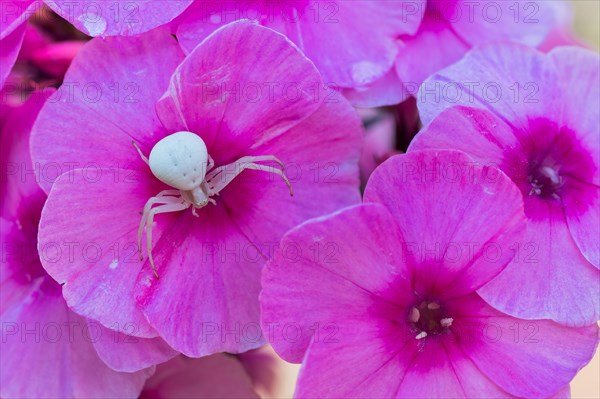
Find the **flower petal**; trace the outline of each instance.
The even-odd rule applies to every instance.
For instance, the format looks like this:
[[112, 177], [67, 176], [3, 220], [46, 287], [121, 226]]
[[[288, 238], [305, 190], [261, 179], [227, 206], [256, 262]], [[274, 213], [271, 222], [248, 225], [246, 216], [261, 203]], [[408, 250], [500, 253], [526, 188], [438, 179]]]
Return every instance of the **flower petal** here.
[[[589, 50], [575, 47], [559, 47], [549, 53], [549, 57], [554, 63], [560, 77], [560, 83], [563, 90], [561, 94], [563, 107], [562, 122], [572, 130], [576, 131], [586, 147], [590, 150], [590, 154], [594, 159], [594, 165], [600, 165], [600, 114], [596, 112], [581, 112], [581, 104], [585, 104], [586, 109], [593, 111], [600, 108], [600, 58], [597, 53]], [[592, 183], [600, 186], [600, 171], [596, 169]]]
[[[198, 220], [187, 213], [176, 221], [156, 244], [154, 253], [161, 279], [157, 280], [148, 273], [140, 277], [138, 301], [151, 323], [173, 347], [190, 356], [200, 356], [222, 351], [241, 352], [264, 344], [264, 337], [254, 337], [252, 329], [258, 326], [259, 311], [257, 302], [261, 269], [286, 230], [306, 220], [358, 202], [358, 160], [361, 135], [359, 122], [351, 106], [335, 92], [325, 97], [322, 82], [314, 66], [284, 37], [269, 29], [244, 22], [231, 24], [217, 31], [191, 53], [175, 73], [169, 90], [156, 107], [163, 121], [172, 130], [186, 130], [198, 132], [207, 144], [208, 150], [218, 166], [232, 162], [243, 156], [273, 155], [289, 166], [294, 194], [293, 199], [280, 177], [261, 171], [244, 171], [216, 196], [217, 205], [200, 209]], [[276, 84], [274, 95], [259, 96], [257, 102], [231, 97], [227, 101], [205, 99], [202, 87], [214, 83], [214, 74], [223, 74], [218, 82], [240, 86], [242, 94], [248, 85]], [[311, 88], [292, 102], [279, 88], [289, 82]], [[171, 320], [174, 311], [181, 315], [186, 329]], [[238, 336], [226, 332], [239, 327]], [[188, 253], [200, 253], [200, 258], [190, 258]], [[319, 97], [314, 98], [311, 89], [316, 89]], [[322, 137], [323, 128], [329, 132], [328, 137]]]
[[154, 240], [153, 255], [160, 279], [155, 277], [147, 262], [138, 279], [135, 296], [146, 317], [170, 346], [190, 357], [198, 357], [220, 352], [238, 353], [264, 345], [264, 340], [260, 331], [257, 299], [260, 288], [259, 275], [265, 260], [254, 244], [238, 229], [224, 205], [201, 208], [198, 218], [193, 217], [189, 211], [175, 214], [161, 237]]
[[[600, 187], [600, 114], [592, 111], [600, 108], [600, 61], [597, 53], [582, 49], [567, 47], [554, 49], [550, 54], [559, 72], [564, 89], [563, 94], [563, 124], [576, 131], [581, 144], [587, 151], [595, 168], [592, 172], [591, 181], [576, 183], [583, 186], [579, 192], [583, 193], [590, 190], [596, 194], [589, 205], [582, 208], [579, 204], [580, 200], [575, 196], [564, 198], [565, 206], [565, 212], [571, 233], [582, 253], [591, 263], [600, 268], [600, 213], [599, 209]], [[581, 104], [585, 104], [586, 109], [593, 112], [581, 112]]]
[[481, 370], [465, 355], [455, 342], [443, 338], [439, 339], [433, 337], [426, 340], [420, 351], [414, 353], [410, 365], [402, 379], [396, 398], [420, 398], [424, 399], [435, 398], [472, 398], [476, 397], [487, 398], [513, 398], [513, 396], [504, 391], [497, 385], [483, 374]]
[[[520, 243], [516, 250], [517, 255], [504, 271], [493, 280], [477, 292], [492, 306], [508, 314], [525, 319], [551, 319], [568, 326], [582, 326], [594, 323], [600, 318], [600, 271], [587, 261], [579, 251], [569, 232], [560, 202], [552, 202], [530, 197], [527, 201], [529, 219], [526, 237]], [[578, 265], [575, 273], [573, 265]]]
[[314, 62], [328, 84], [338, 87], [348, 88], [367, 85], [382, 77], [392, 66], [397, 52], [396, 37], [403, 34], [414, 34], [421, 20], [425, 0], [384, 2], [359, 0], [350, 2], [344, 1], [311, 1], [288, 3], [255, 2], [250, 5], [234, 1], [224, 1], [217, 4], [205, 4], [192, 6], [184, 15], [177, 31], [177, 35], [185, 49], [189, 52], [213, 31], [226, 23], [238, 19], [248, 18], [285, 34], [292, 41]]
[[398, 51], [395, 38], [403, 34], [414, 34], [421, 20], [425, 2], [421, 0], [385, 2], [365, 0], [357, 0], [352, 2], [340, 1], [334, 3], [322, 2], [315, 2], [314, 7], [319, 8], [320, 16], [315, 17], [312, 12], [307, 12], [299, 23], [289, 22], [285, 23], [288, 33], [298, 29], [301, 42], [292, 38], [315, 64], [328, 84], [338, 87], [360, 87], [374, 82], [385, 75], [392, 66]]
[[383, 77], [364, 87], [346, 88], [341, 91], [344, 96], [356, 107], [366, 108], [371, 107], [378, 107], [399, 104], [408, 98], [412, 93], [407, 90], [403, 83], [399, 78], [395, 69], [391, 68]]
[[[65, 173], [55, 183], [42, 213], [39, 230], [39, 247], [42, 264], [48, 273], [63, 286], [63, 295], [70, 307], [83, 316], [98, 321], [107, 328], [120, 331], [127, 330], [130, 335], [149, 338], [157, 336], [135, 304], [133, 295], [137, 276], [142, 266], [138, 256], [136, 235], [144, 205], [148, 199], [161, 191], [161, 185], [148, 176], [132, 170], [101, 169], [88, 172], [84, 169], [78, 169], [70, 173]], [[163, 223], [167, 218], [161, 218], [161, 224], [154, 227], [154, 237], [159, 240]]]
[[[540, 44], [557, 23], [554, 7], [547, 1], [518, 0], [510, 2], [489, 0], [484, 0], [476, 3], [462, 2], [467, 7], [459, 7], [461, 14], [452, 24], [452, 29], [466, 41], [474, 45], [491, 42], [510, 41], [521, 43], [534, 47]], [[449, 9], [446, 14], [452, 13]]]
[[160, 338], [141, 338], [128, 335], [127, 332], [135, 328], [133, 324], [128, 325], [124, 327], [123, 331], [116, 331], [108, 329], [97, 323], [91, 322], [100, 331], [99, 338], [93, 342], [95, 349], [99, 356], [108, 366], [114, 370], [124, 372], [133, 372], [141, 370], [148, 367], [162, 363], [179, 354], [171, 348]]
[[389, 214], [383, 207], [373, 204], [353, 207], [326, 218], [314, 219], [292, 230], [285, 235], [272, 261], [267, 264], [263, 273], [261, 298], [262, 322], [263, 330], [276, 351], [287, 361], [300, 362], [315, 332], [328, 337], [336, 332], [336, 322], [341, 318], [361, 317], [367, 309], [373, 309], [370, 316], [386, 312], [393, 317], [402, 318], [405, 313], [402, 305], [406, 306], [413, 299], [408, 272], [395, 252], [400, 239]]
[[77, 29], [91, 36], [126, 36], [137, 35], [166, 24], [182, 13], [194, 0], [116, 0], [109, 3], [86, 0], [75, 2], [68, 0], [44, 0], [51, 9], [74, 25]]
[[102, 168], [125, 169], [134, 167], [147, 170], [132, 144], [132, 140], [136, 141], [147, 155], [152, 145], [166, 134], [157, 118], [154, 106], [167, 87], [171, 74], [183, 56], [175, 40], [167, 32], [156, 31], [132, 38], [110, 38], [106, 40], [94, 39], [84, 46], [75, 58], [60, 89], [48, 100], [33, 128], [31, 142], [33, 161], [40, 165], [40, 184], [48, 193], [52, 184], [60, 174], [79, 168]]
[[[183, 130], [194, 132], [202, 137], [217, 165], [236, 161], [232, 154], [239, 153], [241, 157], [247, 148], [256, 144], [258, 140], [267, 141], [296, 125], [319, 108], [327, 93], [318, 72], [302, 53], [284, 37], [269, 29], [246, 22], [237, 22], [220, 29], [213, 34], [190, 54], [174, 73], [167, 91], [156, 107], [158, 114], [166, 128], [173, 132]], [[222, 159], [223, 152], [229, 154], [226, 159]]]
[[548, 397], [560, 391], [592, 357], [598, 344], [598, 326], [594, 324], [579, 328], [569, 328], [547, 320], [526, 321], [513, 318], [494, 309], [485, 303], [477, 294], [453, 300], [449, 306], [460, 311], [452, 313], [455, 321], [452, 328], [463, 351], [490, 379], [507, 391], [519, 397]]
[[156, 372], [147, 382], [142, 393], [141, 397], [147, 399], [173, 398], [188, 399], [200, 398], [207, 399], [229, 399], [246, 398], [251, 399], [258, 398], [252, 387], [252, 382], [236, 357], [226, 354], [216, 354], [198, 359], [191, 359], [180, 356], [158, 366]]
[[[504, 157], [508, 150], [516, 148], [520, 145], [513, 132], [507, 124], [493, 114], [486, 110], [461, 106], [456, 106], [443, 111], [429, 124], [422, 129], [415, 137], [411, 143], [408, 151], [423, 150], [438, 150], [451, 149], [463, 151], [481, 165], [493, 165], [497, 167], [504, 165], [505, 161]], [[526, 163], [525, 154], [514, 154], [523, 157], [516, 162], [521, 165]]]
[[0, 47], [2, 50], [0, 53], [0, 88], [3, 88], [6, 81], [16, 61], [23, 42], [26, 28], [26, 24], [24, 24], [0, 40]]
[[[0, 20], [0, 40], [4, 39], [18, 28], [25, 24], [31, 15], [40, 8], [40, 4], [38, 0], [6, 0], [2, 2], [2, 14]], [[3, 41], [2, 43], [4, 52], [6, 48]]]
[[273, 247], [288, 230], [311, 218], [327, 214], [360, 202], [358, 164], [359, 150], [361, 145], [362, 133], [355, 110], [337, 93], [333, 93], [317, 110], [299, 124], [274, 138], [261, 139], [249, 150], [248, 155], [274, 154], [283, 162], [294, 192], [293, 198], [289, 195], [286, 186], [279, 177], [259, 171], [243, 171], [222, 193], [222, 201], [226, 204], [230, 216], [248, 239], [261, 248], [261, 252], [272, 255]]
[[[371, 398], [394, 398], [403, 376], [411, 365], [411, 360], [417, 353], [416, 346], [406, 345], [409, 340], [414, 341], [414, 337], [404, 335], [393, 322], [373, 319], [367, 314], [347, 320], [340, 317], [335, 318], [335, 335], [327, 336], [314, 335], [298, 379], [295, 396], [305, 398], [344, 397]], [[396, 345], [394, 350], [390, 350], [390, 344]]]
[[426, 13], [417, 34], [413, 36], [403, 36], [395, 65], [396, 73], [412, 95], [416, 96], [420, 85], [432, 74], [458, 61], [470, 48], [467, 43], [460, 39], [452, 29], [451, 25], [444, 20]]
[[600, 269], [600, 244], [598, 238], [600, 235], [600, 187], [590, 187], [589, 185], [579, 182], [572, 182], [571, 184], [578, 187], [580, 193], [592, 193], [593, 197], [586, 200], [587, 204], [574, 196], [575, 195], [566, 196], [562, 199], [564, 211], [571, 235], [581, 252], [590, 263]]
[[[44, 98], [40, 92], [36, 92], [22, 105], [15, 107], [11, 107], [5, 104], [0, 105], [2, 116], [0, 123], [0, 161], [5, 168], [4, 176], [0, 182], [0, 187], [2, 194], [0, 198], [0, 208], [2, 216], [11, 219], [19, 219], [23, 228], [27, 223], [31, 229], [38, 227], [30, 224], [38, 222], [22, 216], [32, 214], [39, 215], [46, 197], [45, 193], [40, 188], [35, 175], [27, 172], [34, 170], [29, 150], [29, 141], [31, 129], [44, 102]], [[36, 236], [33, 231], [31, 236]]]
[[562, 101], [558, 74], [553, 62], [544, 54], [528, 47], [516, 44], [487, 44], [474, 49], [458, 62], [433, 75], [425, 81], [419, 90], [417, 101], [423, 123], [427, 124], [446, 108], [458, 105], [487, 109], [503, 120], [516, 131], [527, 130], [531, 119], [542, 118], [560, 120]]
[[0, 359], [0, 395], [7, 398], [16, 397], [48, 397], [57, 398], [78, 397], [137, 398], [145, 381], [153, 372], [153, 368], [145, 369], [135, 373], [120, 373], [111, 369], [102, 362], [95, 352], [92, 342], [96, 337], [97, 331], [87, 327], [86, 320], [69, 310], [60, 293], [60, 286], [48, 277], [42, 277], [34, 282], [27, 294], [26, 300], [2, 312], [0, 318], [2, 329], [3, 344]]
[[495, 168], [479, 166], [464, 153], [456, 151], [414, 151], [407, 154], [392, 157], [373, 172], [365, 190], [364, 201], [383, 204], [391, 212], [399, 227], [404, 240], [398, 249], [412, 267], [415, 274], [414, 288], [417, 292], [444, 298], [466, 294], [478, 289], [503, 270], [514, 255], [513, 246], [520, 241], [525, 225], [521, 193], [508, 177]]

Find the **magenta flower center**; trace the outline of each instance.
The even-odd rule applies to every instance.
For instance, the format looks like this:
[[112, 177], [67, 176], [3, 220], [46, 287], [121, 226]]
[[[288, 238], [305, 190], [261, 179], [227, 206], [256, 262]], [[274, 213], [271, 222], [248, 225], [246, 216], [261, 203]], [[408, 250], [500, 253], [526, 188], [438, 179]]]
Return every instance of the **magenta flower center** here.
[[412, 307], [409, 312], [409, 320], [418, 332], [416, 338], [421, 339], [431, 335], [437, 335], [444, 332], [452, 325], [453, 319], [448, 316], [442, 306], [437, 301], [422, 301], [417, 305]]
[[582, 212], [593, 204], [593, 200], [597, 194], [593, 182], [597, 167], [586, 143], [576, 132], [565, 126], [561, 127], [554, 121], [544, 118], [529, 120], [529, 126], [523, 131], [515, 131], [519, 144], [505, 154], [505, 162], [501, 167], [519, 187], [526, 202], [526, 215], [530, 218], [537, 217], [537, 200], [552, 201], [566, 201], [572, 204], [577, 204], [578, 209], [571, 209], [571, 212]]
[[559, 168], [556, 166], [543, 163], [542, 164], [534, 166], [530, 171], [528, 175], [528, 180], [531, 185], [530, 195], [536, 195], [547, 199], [552, 198], [559, 199], [559, 191], [563, 183], [563, 179], [559, 172]]

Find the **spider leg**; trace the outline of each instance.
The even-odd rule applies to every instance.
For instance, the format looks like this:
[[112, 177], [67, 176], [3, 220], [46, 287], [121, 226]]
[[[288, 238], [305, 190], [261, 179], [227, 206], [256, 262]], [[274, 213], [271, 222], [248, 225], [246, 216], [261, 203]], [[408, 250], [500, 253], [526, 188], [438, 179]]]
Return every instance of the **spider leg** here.
[[282, 161], [281, 161], [276, 157], [272, 155], [263, 155], [261, 156], [246, 156], [241, 158], [237, 160], [237, 162], [248, 163], [254, 163], [258, 162], [271, 161], [276, 163], [283, 169], [285, 169], [285, 166]]
[[133, 146], [134, 146], [142, 159], [147, 165], [149, 165], [149, 161], [147, 157], [143, 154], [140, 148], [136, 142], [134, 141], [132, 141]]
[[147, 218], [150, 211], [153, 205], [157, 204], [161, 204], [172, 203], [174, 198], [173, 196], [180, 196], [179, 190], [163, 190], [158, 194], [154, 197], [151, 197], [146, 203], [143, 210], [137, 236], [138, 242], [138, 253], [141, 261], [143, 259], [141, 247], [142, 234], [146, 225]]
[[[232, 163], [218, 167], [207, 173], [205, 180], [210, 181], [217, 175], [228, 169], [234, 169], [236, 173], [234, 174], [233, 178], [234, 178], [243, 171], [244, 167], [242, 166], [247, 163], [254, 163], [264, 161], [272, 161], [277, 163], [284, 170], [284, 164], [277, 158], [268, 154], [267, 156], [247, 156], [243, 157]], [[239, 168], [241, 166], [239, 170], [235, 168]]]
[[211, 171], [214, 166], [214, 162], [213, 158], [209, 155], [208, 156], [208, 160], [207, 173]]
[[263, 165], [252, 163], [250, 163], [245, 165], [245, 169], [248, 169], [268, 172], [273, 173], [280, 176], [284, 181], [288, 187], [290, 191], [290, 196], [293, 196], [293, 189], [289, 180], [282, 170]]
[[150, 210], [148, 216], [147, 221], [147, 225], [149, 226], [146, 230], [146, 241], [148, 257], [154, 273], [157, 278], [159, 278], [154, 262], [152, 254], [152, 228], [154, 217], [157, 214], [163, 213], [176, 212], [187, 209], [191, 204], [186, 202], [182, 202], [178, 201], [164, 204]]
[[180, 190], [174, 189], [168, 189], [160, 192], [157, 196], [157, 197], [172, 196], [180, 196]]
[[[211, 195], [217, 194], [232, 181], [242, 172], [247, 169], [262, 171], [276, 174], [281, 177], [289, 188], [291, 197], [293, 194], [293, 190], [289, 180], [282, 170], [270, 166], [257, 164], [256, 162], [265, 161], [272, 161], [277, 163], [283, 168], [283, 163], [275, 157], [268, 155], [270, 156], [243, 157], [231, 164], [225, 165], [217, 168], [207, 175], [206, 180], [209, 184]], [[230, 170], [234, 169], [235, 173], [226, 173], [223, 178], [213, 184], [213, 180], [220, 174], [226, 170]]]
[[171, 197], [161, 197], [157, 196], [155, 197], [151, 197], [146, 203], [143, 210], [142, 215], [138, 229], [137, 238], [138, 248], [138, 252], [140, 260], [143, 260], [142, 250], [141, 244], [144, 227], [146, 227], [149, 213], [153, 205], [158, 204], [163, 204], [172, 203]]

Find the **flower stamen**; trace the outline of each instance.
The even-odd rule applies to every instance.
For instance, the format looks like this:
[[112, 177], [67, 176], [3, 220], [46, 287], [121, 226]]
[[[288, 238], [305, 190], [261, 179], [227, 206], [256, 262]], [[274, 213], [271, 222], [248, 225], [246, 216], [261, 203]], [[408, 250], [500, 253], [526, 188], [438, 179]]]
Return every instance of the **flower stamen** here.
[[438, 335], [444, 333], [448, 328], [452, 326], [453, 318], [447, 316], [441, 305], [435, 301], [423, 301], [416, 305], [410, 308], [408, 316], [409, 321], [413, 325], [413, 329], [416, 333], [415, 339], [421, 340], [431, 335]]
[[563, 178], [558, 172], [558, 168], [545, 165], [534, 168], [529, 174], [528, 179], [532, 189], [529, 192], [530, 197], [534, 195], [544, 198], [549, 198], [560, 199], [558, 193], [563, 184]]

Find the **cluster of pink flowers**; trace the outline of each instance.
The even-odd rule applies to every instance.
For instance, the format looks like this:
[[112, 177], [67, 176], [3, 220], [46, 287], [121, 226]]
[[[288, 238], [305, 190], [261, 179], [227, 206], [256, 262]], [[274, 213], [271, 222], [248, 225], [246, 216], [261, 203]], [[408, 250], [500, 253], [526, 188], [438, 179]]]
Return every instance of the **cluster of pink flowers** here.
[[297, 398], [570, 398], [569, 383], [598, 349], [600, 310], [600, 57], [571, 36], [568, 4], [561, 1], [369, 0], [3, 0], [0, 4], [0, 156], [1, 160], [0, 227], [0, 398], [78, 398], [257, 397], [274, 395], [284, 361], [302, 364], [293, 393]]

